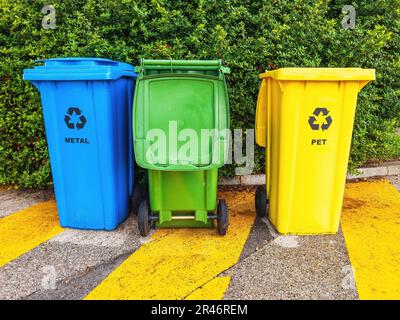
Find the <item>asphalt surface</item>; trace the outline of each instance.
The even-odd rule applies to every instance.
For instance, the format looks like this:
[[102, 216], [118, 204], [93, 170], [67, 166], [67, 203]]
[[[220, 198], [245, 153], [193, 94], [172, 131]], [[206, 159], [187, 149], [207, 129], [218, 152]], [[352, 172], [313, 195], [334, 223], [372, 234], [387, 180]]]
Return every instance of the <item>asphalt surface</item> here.
[[337, 235], [319, 236], [287, 236], [279, 235], [239, 262], [235, 267], [233, 276], [228, 289], [225, 295], [225, 299], [325, 299], [357, 299], [357, 291], [354, 285], [346, 285], [354, 283], [354, 280], [342, 233], [340, 231]]
[[[277, 234], [267, 219], [257, 218], [251, 228], [237, 261], [227, 269], [213, 276], [212, 283], [219, 278], [228, 284], [223, 299], [358, 299], [354, 275], [342, 230], [335, 235], [317, 236], [285, 236]], [[0, 268], [0, 299], [83, 299], [111, 274], [139, 248], [152, 241], [149, 237], [144, 239], [137, 233], [136, 216], [132, 214], [117, 230], [111, 232], [74, 230], [67, 229]], [[0, 193], [0, 219], [13, 213], [38, 203], [54, 199], [52, 191], [20, 191], [1, 188]], [[236, 208], [247, 214], [253, 205], [252, 199], [255, 188], [245, 188], [241, 192], [239, 187], [233, 187], [238, 196], [244, 194]], [[400, 176], [387, 177], [400, 192]]]
[[33, 205], [40, 202], [47, 201], [54, 198], [54, 194], [52, 190], [21, 190], [9, 189], [5, 187], [0, 187], [0, 218], [7, 216], [15, 212], [23, 209]]
[[116, 230], [111, 232], [101, 231], [66, 230], [60, 234], [0, 268], [0, 299], [81, 299], [109, 274], [119, 264], [145, 241], [139, 236], [136, 225], [136, 216], [132, 215]]
[[[268, 221], [258, 219], [254, 225], [242, 255], [243, 259], [235, 266], [233, 275], [228, 289], [225, 295], [225, 299], [322, 299], [327, 300], [336, 299], [347, 300], [358, 299], [358, 295], [353, 272], [349, 258], [343, 234], [341, 228], [337, 235], [315, 236], [288, 236], [278, 235], [274, 229]], [[400, 192], [400, 176], [387, 177]]]

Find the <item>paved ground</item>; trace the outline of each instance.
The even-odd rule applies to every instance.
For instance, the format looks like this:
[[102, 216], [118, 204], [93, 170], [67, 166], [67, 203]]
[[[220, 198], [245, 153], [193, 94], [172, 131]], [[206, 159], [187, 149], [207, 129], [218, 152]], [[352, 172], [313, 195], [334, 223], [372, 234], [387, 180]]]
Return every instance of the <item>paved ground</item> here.
[[389, 177], [389, 179], [398, 190], [400, 191], [400, 176], [393, 176]]
[[136, 227], [136, 216], [131, 216], [121, 227], [112, 232], [72, 230], [66, 230], [4, 266], [0, 270], [0, 299], [30, 298], [47, 299], [82, 299], [118, 265], [141, 245], [141, 240]]
[[32, 205], [43, 201], [47, 201], [54, 198], [54, 193], [50, 190], [42, 190], [38, 191], [32, 190], [10, 190], [5, 187], [0, 187], [0, 218], [4, 217], [15, 212], [23, 209], [28, 207]]
[[[400, 197], [393, 184], [400, 190], [400, 177], [390, 177], [389, 180], [368, 182], [348, 183], [343, 209], [342, 227], [338, 235], [320, 236], [279, 236], [266, 219], [255, 219], [253, 206], [254, 188], [231, 187], [220, 191], [220, 196], [227, 199], [231, 216], [230, 229], [226, 237], [219, 237], [214, 230], [158, 230], [145, 239], [138, 235], [135, 216], [131, 215], [117, 230], [110, 232], [73, 230], [60, 228], [57, 223], [55, 205], [52, 193], [47, 191], [30, 192], [0, 189], [0, 299], [153, 299], [347, 299], [393, 297], [400, 297], [400, 273], [398, 267], [400, 260], [400, 247], [392, 242], [400, 238]], [[392, 274], [389, 282], [383, 276], [386, 272]], [[367, 258], [373, 255], [373, 263]], [[365, 243], [366, 236], [370, 241]]]
[[[351, 265], [347, 254], [342, 232], [334, 236], [279, 236], [263, 246], [236, 266], [233, 278], [225, 296], [226, 299], [354, 299], [358, 297], [355, 287], [349, 288], [343, 285], [346, 269]], [[351, 284], [355, 281], [350, 270], [349, 275]]]

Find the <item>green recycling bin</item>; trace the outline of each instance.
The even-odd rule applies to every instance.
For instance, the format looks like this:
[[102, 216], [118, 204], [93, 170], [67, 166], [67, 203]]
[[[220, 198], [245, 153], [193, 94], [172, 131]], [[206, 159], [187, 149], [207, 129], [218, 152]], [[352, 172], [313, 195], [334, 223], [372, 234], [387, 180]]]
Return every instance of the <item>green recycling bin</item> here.
[[226, 161], [230, 144], [229, 123], [229, 106], [225, 75], [230, 69], [223, 66], [221, 60], [202, 61], [196, 60], [189, 61], [177, 60], [141, 60], [141, 64], [136, 69], [138, 76], [134, 95], [133, 130], [135, 157], [138, 165], [148, 170], [148, 178], [149, 198], [140, 204], [138, 212], [138, 227], [142, 236], [147, 236], [152, 226], [159, 228], [196, 227], [213, 227], [215, 219], [217, 222], [218, 232], [222, 235], [226, 234], [228, 223], [228, 210], [225, 200], [221, 199], [217, 202], [217, 190], [218, 170]]

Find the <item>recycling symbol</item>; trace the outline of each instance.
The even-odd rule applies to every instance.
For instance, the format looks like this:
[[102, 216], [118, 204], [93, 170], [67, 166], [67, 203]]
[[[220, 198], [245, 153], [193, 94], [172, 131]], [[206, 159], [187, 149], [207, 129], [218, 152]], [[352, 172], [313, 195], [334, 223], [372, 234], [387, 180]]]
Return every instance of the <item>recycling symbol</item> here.
[[[80, 109], [76, 107], [70, 107], [67, 112], [67, 113], [64, 117], [64, 121], [67, 126], [70, 130], [75, 128], [79, 130], [84, 128], [85, 125], [87, 121], [85, 117], [82, 113]], [[76, 115], [79, 120], [78, 122], [73, 121], [73, 116]]]
[[[327, 130], [331, 126], [332, 122], [333, 122], [331, 117], [329, 114], [329, 110], [325, 108], [321, 108], [319, 107], [314, 110], [314, 111], [312, 116], [310, 116], [308, 122], [312, 130], [320, 130], [318, 129]], [[317, 116], [320, 120], [322, 116], [323, 120], [324, 118], [324, 122], [320, 125], [320, 121], [317, 120]]]

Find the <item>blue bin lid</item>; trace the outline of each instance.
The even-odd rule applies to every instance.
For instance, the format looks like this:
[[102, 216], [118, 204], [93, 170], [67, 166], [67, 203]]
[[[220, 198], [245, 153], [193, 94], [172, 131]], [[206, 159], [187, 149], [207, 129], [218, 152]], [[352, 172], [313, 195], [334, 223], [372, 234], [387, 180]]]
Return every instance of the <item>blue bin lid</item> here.
[[45, 60], [36, 60], [44, 65], [36, 66], [32, 69], [24, 69], [23, 79], [33, 81], [55, 81], [88, 80], [115, 80], [122, 77], [132, 77], [136, 78], [136, 74], [134, 71], [134, 67], [128, 64], [107, 59], [97, 58], [84, 58], [75, 57], [71, 58], [56, 58]]

